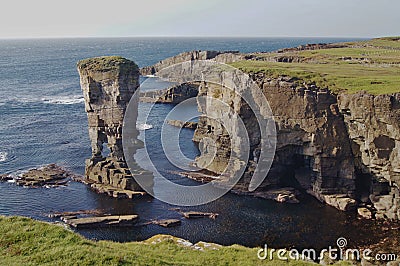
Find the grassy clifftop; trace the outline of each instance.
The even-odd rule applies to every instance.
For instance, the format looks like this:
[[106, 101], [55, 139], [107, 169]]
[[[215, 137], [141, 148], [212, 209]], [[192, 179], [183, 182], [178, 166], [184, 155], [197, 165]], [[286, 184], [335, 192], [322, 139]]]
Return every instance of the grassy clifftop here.
[[262, 261], [257, 258], [257, 250], [236, 245], [227, 247], [221, 247], [217, 250], [208, 250], [200, 251], [177, 244], [174, 237], [165, 237], [161, 242], [162, 236], [156, 236], [143, 242], [119, 243], [108, 241], [90, 241], [62, 227], [21, 217], [8, 217], [0, 216], [0, 265], [119, 265], [309, 265], [310, 263], [302, 262]]
[[354, 93], [358, 91], [364, 90], [372, 94], [384, 94], [400, 92], [400, 37], [388, 37], [359, 42], [343, 43], [335, 46], [318, 49], [288, 49], [278, 52], [253, 54], [253, 60], [240, 61], [230, 64], [246, 72], [263, 72], [272, 77], [284, 75], [298, 78], [300, 82], [314, 83], [318, 86], [322, 87], [326, 87], [335, 92], [344, 91], [350, 93]]
[[78, 69], [85, 69], [89, 71], [98, 71], [102, 72], [115, 71], [129, 71], [138, 70], [138, 66], [133, 62], [129, 60], [119, 56], [105, 56], [101, 57], [97, 57], [80, 60], [77, 64]]

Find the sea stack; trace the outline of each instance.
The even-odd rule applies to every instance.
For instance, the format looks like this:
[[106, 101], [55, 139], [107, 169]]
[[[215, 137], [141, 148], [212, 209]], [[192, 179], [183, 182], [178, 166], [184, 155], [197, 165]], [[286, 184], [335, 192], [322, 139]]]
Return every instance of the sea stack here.
[[[89, 130], [92, 152], [92, 157], [86, 161], [85, 175], [89, 182], [96, 183], [96, 188], [113, 196], [132, 195], [128, 193], [120, 193], [126, 190], [133, 191], [142, 191], [141, 187], [136, 183], [132, 175], [144, 175], [152, 182], [153, 178], [152, 174], [140, 168], [130, 171], [125, 161], [122, 142], [122, 133], [123, 121], [126, 109], [134, 93], [139, 87], [139, 70], [137, 65], [133, 62], [121, 57], [109, 56], [86, 59], [79, 61], [77, 66], [80, 77], [80, 83], [83, 91], [85, 102], [85, 107], [88, 117]], [[136, 138], [138, 134], [137, 129], [133, 129]], [[104, 185], [101, 190], [99, 188], [100, 183]]]

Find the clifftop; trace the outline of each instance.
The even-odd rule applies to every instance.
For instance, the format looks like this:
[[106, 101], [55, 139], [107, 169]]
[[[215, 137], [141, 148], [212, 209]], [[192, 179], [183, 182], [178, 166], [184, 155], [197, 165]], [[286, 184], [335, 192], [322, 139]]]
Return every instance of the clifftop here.
[[85, 59], [78, 62], [77, 65], [78, 69], [82, 70], [84, 69], [88, 71], [106, 72], [113, 71], [122, 71], [125, 69], [133, 71], [138, 69], [138, 66], [133, 62], [122, 57], [118, 56], [104, 56], [102, 57], [98, 57]]
[[361, 91], [365, 91], [370, 94], [376, 95], [400, 92], [400, 37], [385, 37], [370, 40], [344, 43], [324, 44], [309, 44], [296, 47], [283, 49], [273, 52], [261, 52], [244, 54], [233, 51], [220, 52], [210, 51], [196, 51], [186, 52], [163, 60], [152, 66], [143, 67], [140, 71], [142, 75], [151, 75], [168, 66], [190, 60], [210, 60], [229, 64], [247, 73], [260, 74], [272, 78], [289, 77], [299, 85], [313, 85], [320, 88], [328, 89], [334, 93], [346, 92], [351, 94]]
[[238, 68], [247, 73], [262, 73], [272, 78], [280, 76], [287, 76], [298, 80], [297, 83], [302, 84], [313, 84], [319, 87], [328, 89], [336, 93], [340, 92], [353, 93], [360, 91], [365, 91], [374, 95], [400, 92], [400, 37], [385, 37], [366, 41], [343, 43], [331, 45], [322, 44], [301, 46], [294, 48], [284, 49], [276, 52], [266, 53], [253, 53], [248, 56], [252, 59], [231, 63], [231, 65]]

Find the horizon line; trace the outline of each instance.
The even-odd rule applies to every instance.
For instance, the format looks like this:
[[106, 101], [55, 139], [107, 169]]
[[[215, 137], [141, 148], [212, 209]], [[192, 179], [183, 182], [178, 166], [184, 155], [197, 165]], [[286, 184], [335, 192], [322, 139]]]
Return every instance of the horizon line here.
[[285, 36], [255, 36], [257, 35], [251, 36], [230, 35], [222, 36], [213, 35], [207, 36], [191, 36], [183, 35], [179, 36], [179, 35], [175, 36], [161, 35], [138, 35], [136, 36], [39, 36], [17, 37], [0, 37], [0, 40], [17, 40], [52, 39], [102, 39], [137, 38], [179, 38], [183, 39], [188, 38], [186, 39], [193, 38], [227, 38], [312, 38], [319, 39], [317, 38], [350, 39], [369, 39], [389, 37], [396, 37], [394, 36]]

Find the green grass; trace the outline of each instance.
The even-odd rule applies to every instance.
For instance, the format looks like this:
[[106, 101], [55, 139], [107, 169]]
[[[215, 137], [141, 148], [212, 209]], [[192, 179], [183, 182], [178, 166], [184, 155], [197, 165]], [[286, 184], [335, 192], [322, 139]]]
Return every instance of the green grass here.
[[129, 71], [138, 70], [138, 66], [134, 62], [119, 56], [104, 56], [102, 57], [97, 57], [80, 60], [77, 64], [79, 69], [84, 69], [92, 71], [99, 71], [104, 72], [117, 70], [115, 71]]
[[[0, 265], [310, 265], [310, 263], [295, 261], [288, 262], [278, 261], [262, 261], [257, 258], [257, 250], [236, 245], [226, 247], [222, 247], [218, 250], [210, 250], [200, 251], [178, 245], [171, 237], [156, 236], [143, 242], [118, 243], [109, 241], [89, 241], [61, 226], [35, 221], [29, 218], [0, 216]], [[154, 244], [154, 239], [170, 239]]]
[[[368, 41], [349, 43], [343, 48], [335, 48], [315, 50], [297, 51], [291, 51], [283, 53], [273, 53], [257, 54], [258, 60], [249, 60], [232, 63], [231, 65], [240, 69], [246, 72], [263, 72], [272, 78], [280, 76], [291, 76], [299, 79], [298, 83], [313, 83], [320, 87], [325, 87], [334, 92], [344, 92], [353, 93], [364, 90], [372, 94], [387, 94], [400, 92], [400, 41], [396, 38], [382, 38]], [[285, 63], [273, 62], [280, 57], [289, 57], [299, 59], [297, 63]]]

